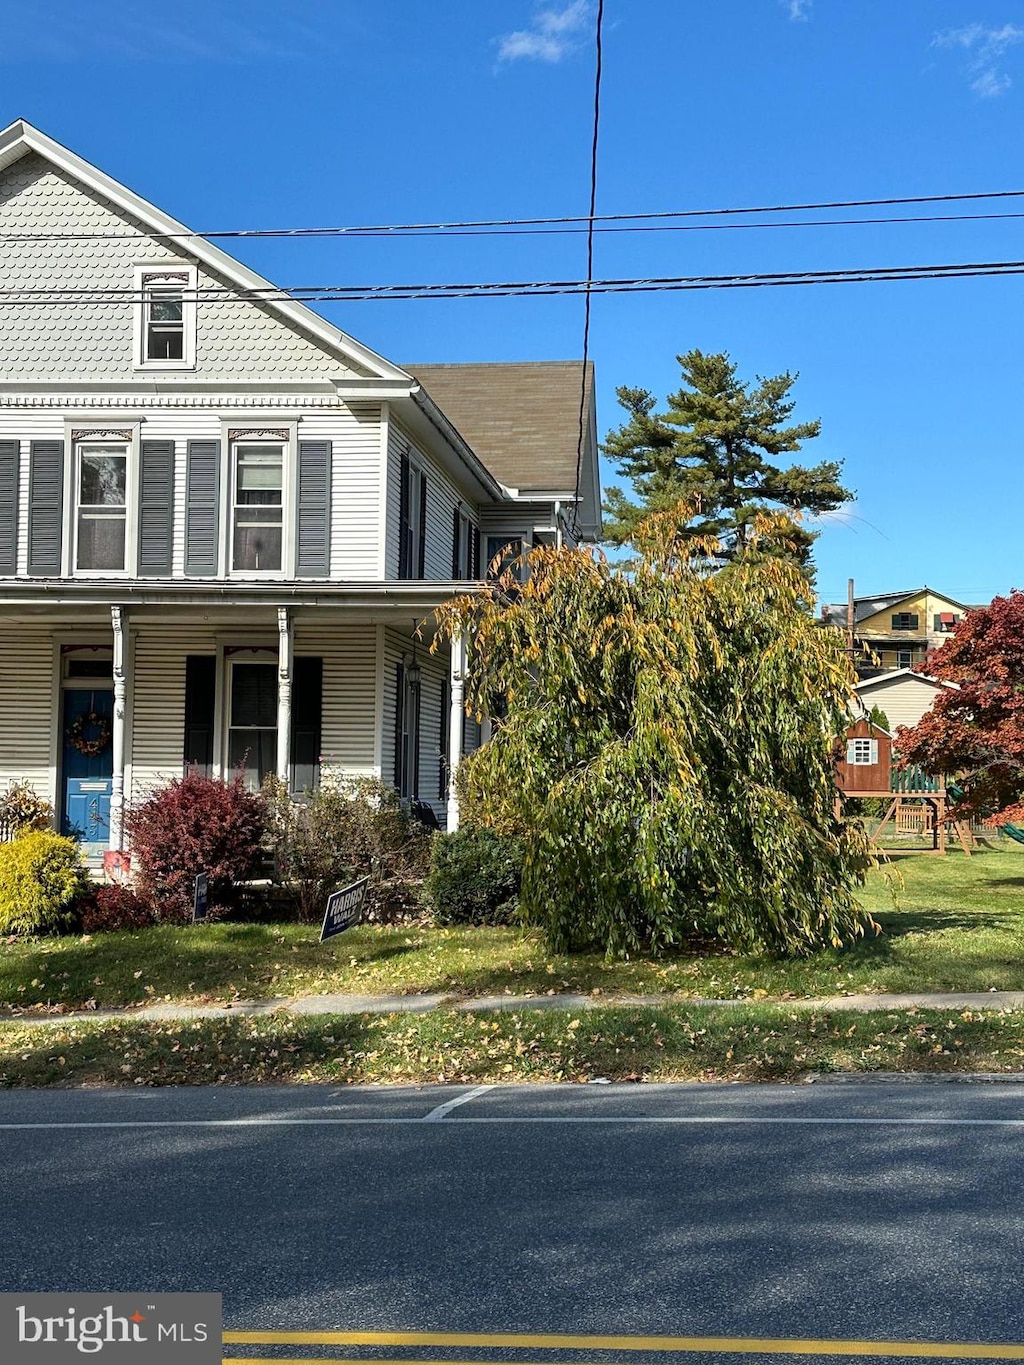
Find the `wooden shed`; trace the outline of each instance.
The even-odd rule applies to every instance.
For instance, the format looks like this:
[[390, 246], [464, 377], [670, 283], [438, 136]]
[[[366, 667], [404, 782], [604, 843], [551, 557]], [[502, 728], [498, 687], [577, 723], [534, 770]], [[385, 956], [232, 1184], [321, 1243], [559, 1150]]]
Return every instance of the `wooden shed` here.
[[892, 738], [889, 733], [865, 717], [851, 724], [845, 733], [845, 754], [837, 764], [837, 782], [840, 789], [846, 796], [891, 796]]

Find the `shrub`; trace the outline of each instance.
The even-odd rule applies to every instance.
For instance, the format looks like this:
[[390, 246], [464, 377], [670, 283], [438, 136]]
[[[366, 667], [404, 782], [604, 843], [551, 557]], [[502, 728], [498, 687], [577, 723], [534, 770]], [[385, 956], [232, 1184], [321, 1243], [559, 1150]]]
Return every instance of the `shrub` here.
[[396, 791], [376, 778], [330, 778], [302, 802], [293, 801], [277, 778], [270, 778], [263, 788], [269, 816], [269, 840], [279, 877], [301, 919], [312, 922], [323, 914], [326, 898], [334, 889], [366, 876], [370, 877], [365, 913], [376, 920], [392, 919], [419, 908], [417, 890], [429, 864], [430, 836], [405, 810]]
[[89, 888], [77, 904], [81, 931], [88, 934], [138, 929], [154, 923], [153, 907], [150, 902], [124, 885], [115, 884]]
[[209, 880], [209, 917], [224, 913], [233, 903], [235, 883], [253, 877], [260, 868], [265, 827], [265, 806], [260, 796], [248, 791], [240, 774], [227, 783], [190, 770], [183, 778], [173, 780], [141, 804], [126, 812], [125, 827], [131, 841], [138, 893], [151, 901], [157, 919], [184, 922], [191, 918], [196, 874], [205, 870]]
[[424, 884], [424, 898], [433, 911], [435, 922], [441, 925], [460, 924], [489, 925], [508, 924], [516, 922], [523, 857], [523, 844], [517, 836], [499, 834], [489, 828], [468, 826], [450, 834], [437, 836], [433, 844], [430, 871]]
[[31, 786], [24, 782], [14, 782], [0, 797], [0, 830], [5, 828], [11, 833], [42, 830], [52, 827], [53, 809], [50, 803], [39, 797]]
[[75, 902], [84, 889], [85, 873], [76, 841], [48, 831], [30, 831], [0, 846], [0, 934], [43, 934], [60, 932], [73, 927]]

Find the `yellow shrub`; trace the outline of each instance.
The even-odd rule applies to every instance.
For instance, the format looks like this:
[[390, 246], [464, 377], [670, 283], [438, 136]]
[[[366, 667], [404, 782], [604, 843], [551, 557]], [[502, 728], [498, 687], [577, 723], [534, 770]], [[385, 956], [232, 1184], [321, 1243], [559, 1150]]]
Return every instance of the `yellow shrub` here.
[[48, 831], [38, 831], [25, 834], [8, 843], [0, 844], [0, 934], [42, 934], [58, 932], [70, 927], [73, 921], [73, 906], [85, 883], [85, 872], [76, 841]]

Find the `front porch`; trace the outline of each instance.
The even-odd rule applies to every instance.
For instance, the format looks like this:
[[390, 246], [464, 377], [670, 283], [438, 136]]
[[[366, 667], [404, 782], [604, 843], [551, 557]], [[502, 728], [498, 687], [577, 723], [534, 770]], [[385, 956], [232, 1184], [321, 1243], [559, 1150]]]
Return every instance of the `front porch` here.
[[123, 847], [124, 808], [193, 765], [215, 777], [241, 770], [252, 787], [274, 772], [300, 797], [326, 774], [378, 776], [432, 809], [441, 828], [458, 828], [458, 806], [451, 777], [464, 753], [479, 743], [478, 728], [463, 716], [463, 649], [444, 646], [431, 656], [432, 607], [440, 600], [438, 585], [400, 585], [384, 588], [262, 591], [227, 595], [226, 588], [131, 592], [86, 595], [0, 607], [0, 790], [23, 780], [54, 806], [56, 827], [80, 838], [92, 863]]

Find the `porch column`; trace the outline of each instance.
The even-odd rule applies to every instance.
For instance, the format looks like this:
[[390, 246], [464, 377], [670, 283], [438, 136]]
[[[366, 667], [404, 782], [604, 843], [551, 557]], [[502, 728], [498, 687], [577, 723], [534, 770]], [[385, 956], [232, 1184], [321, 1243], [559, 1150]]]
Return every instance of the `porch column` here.
[[112, 663], [113, 687], [113, 713], [111, 731], [112, 759], [112, 778], [109, 825], [109, 848], [113, 851], [121, 851], [123, 846], [123, 820], [125, 800], [124, 777], [126, 742], [126, 706], [127, 684], [125, 662], [125, 639], [127, 632], [127, 610], [114, 604], [111, 608], [113, 640]]
[[457, 636], [451, 641], [450, 654], [450, 706], [448, 766], [449, 782], [447, 809], [447, 832], [456, 832], [459, 827], [459, 806], [455, 779], [462, 756], [462, 746], [464, 711], [464, 685], [466, 661], [466, 653], [463, 637]]
[[277, 775], [288, 786], [290, 782], [291, 755], [290, 750], [291, 733], [294, 626], [289, 608], [278, 607], [279, 650], [278, 679], [277, 740]]

